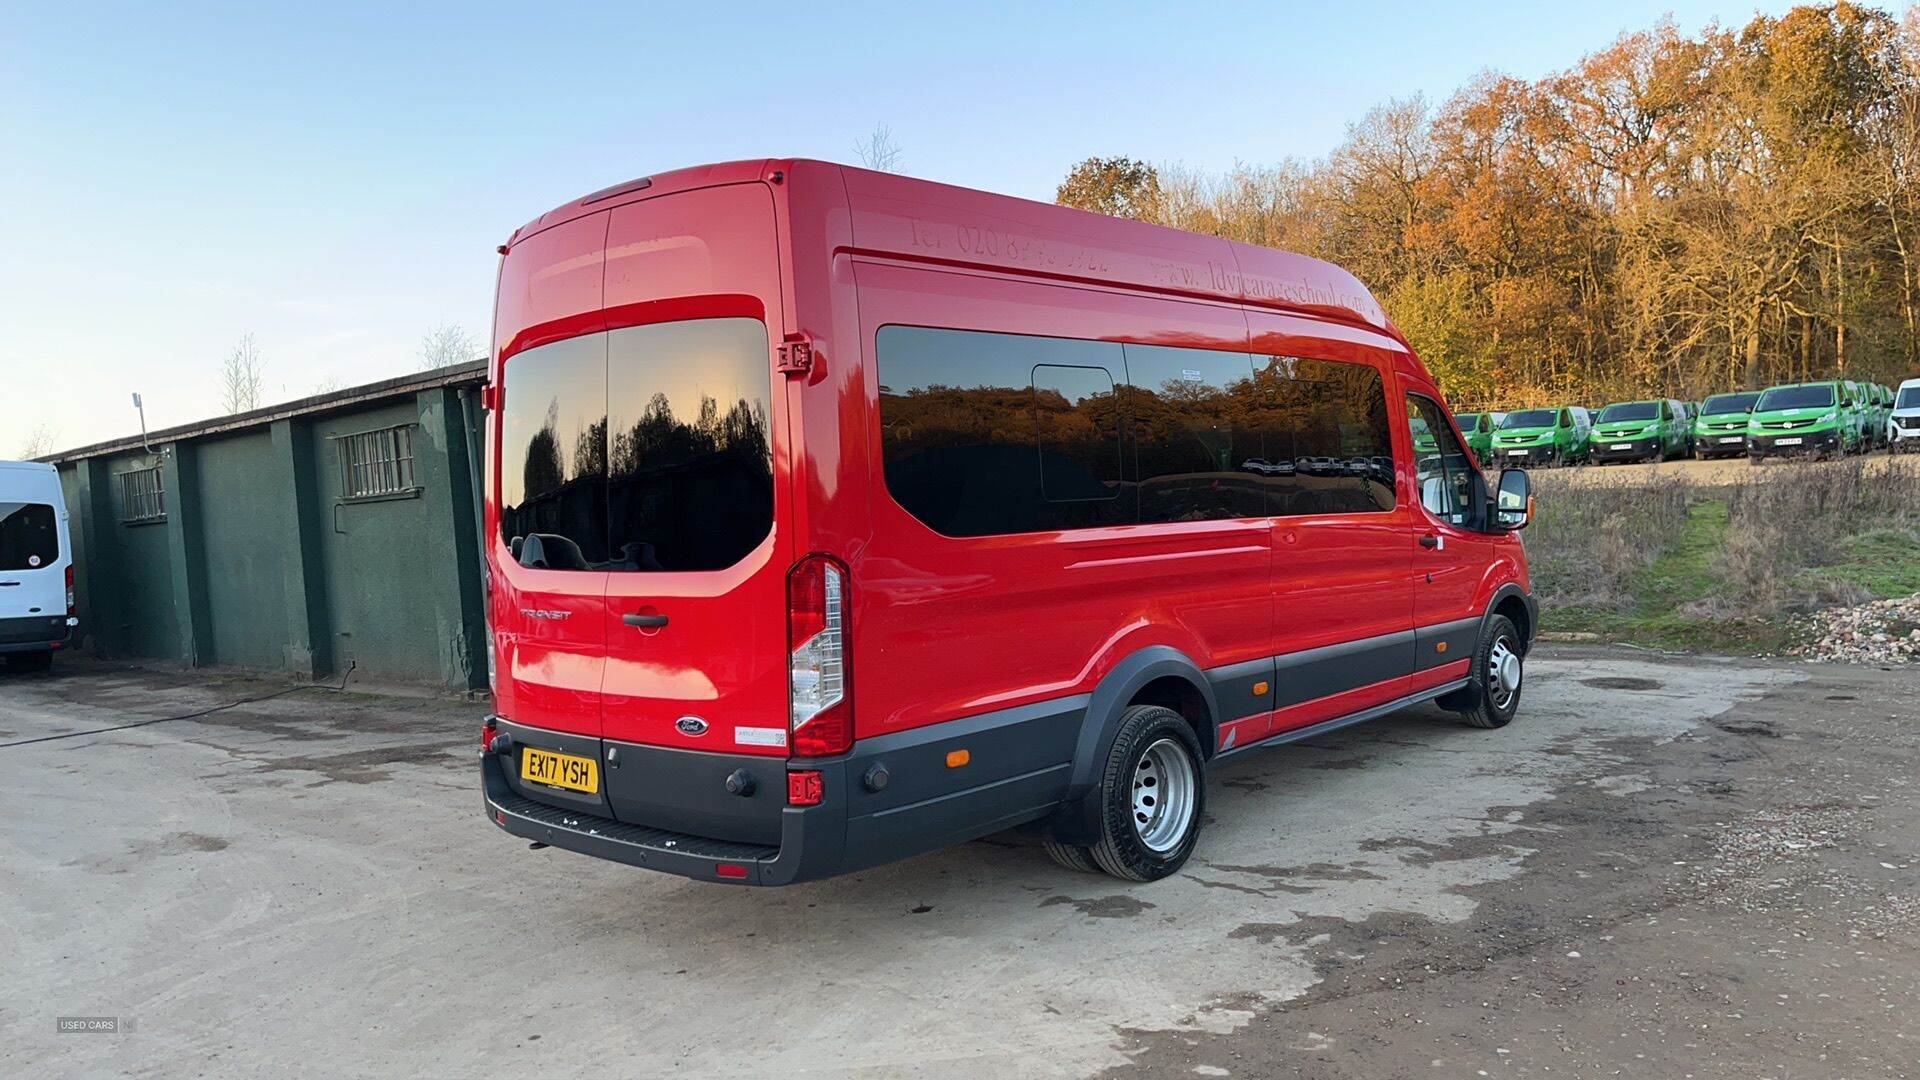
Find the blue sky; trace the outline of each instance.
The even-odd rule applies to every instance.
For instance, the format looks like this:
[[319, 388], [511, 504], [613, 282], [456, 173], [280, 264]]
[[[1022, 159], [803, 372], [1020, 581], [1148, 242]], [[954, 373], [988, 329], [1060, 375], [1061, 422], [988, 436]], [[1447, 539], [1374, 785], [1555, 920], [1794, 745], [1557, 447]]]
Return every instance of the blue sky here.
[[1483, 70], [1538, 78], [1670, 13], [1683, 30], [1748, 20], [1756, 4], [1618, 1], [1608, 4], [1475, 3], [1266, 5], [1031, 4], [999, 10], [958, 4], [404, 5], [59, 5], [0, 0], [0, 336], [0, 457], [13, 456], [29, 430], [44, 422], [64, 448], [132, 431], [129, 391], [141, 390], [154, 428], [214, 414], [217, 366], [241, 335], [254, 333], [267, 358], [267, 398], [283, 399], [412, 370], [423, 334], [447, 321], [485, 335], [497, 244], [522, 222], [587, 190], [670, 167], [775, 154], [853, 160], [853, 143], [883, 122], [903, 149], [901, 172], [1042, 199], [1076, 159], [1114, 153], [1208, 169], [1325, 154], [1371, 105], [1419, 92], [1438, 102]]

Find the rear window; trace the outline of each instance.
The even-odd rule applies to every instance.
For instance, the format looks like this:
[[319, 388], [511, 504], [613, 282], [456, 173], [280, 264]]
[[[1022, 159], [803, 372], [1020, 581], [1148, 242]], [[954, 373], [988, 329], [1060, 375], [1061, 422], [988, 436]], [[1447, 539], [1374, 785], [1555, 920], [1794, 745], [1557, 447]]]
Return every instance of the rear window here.
[[0, 502], [0, 571], [14, 571], [35, 569], [50, 566], [59, 556], [55, 510], [50, 504], [37, 503]]
[[1520, 411], [1506, 414], [1500, 424], [1501, 430], [1510, 430], [1556, 426], [1559, 411], [1551, 409]]
[[1770, 411], [1828, 406], [1834, 404], [1834, 388], [1830, 385], [1821, 384], [1773, 388], [1763, 393], [1755, 406], [1755, 411]]
[[1655, 402], [1635, 402], [1610, 405], [1603, 409], [1599, 415], [1597, 422], [1602, 423], [1629, 421], [1651, 421], [1659, 417], [1659, 404]]
[[774, 514], [770, 425], [771, 373], [766, 330], [756, 319], [720, 318], [639, 326], [544, 345], [509, 358], [504, 368], [500, 482], [501, 534], [521, 564], [549, 569], [651, 572], [719, 570], [734, 565], [770, 535]]
[[1703, 415], [1712, 415], [1741, 414], [1750, 412], [1760, 395], [1756, 393], [1744, 393], [1711, 397], [1706, 400], [1702, 409]]

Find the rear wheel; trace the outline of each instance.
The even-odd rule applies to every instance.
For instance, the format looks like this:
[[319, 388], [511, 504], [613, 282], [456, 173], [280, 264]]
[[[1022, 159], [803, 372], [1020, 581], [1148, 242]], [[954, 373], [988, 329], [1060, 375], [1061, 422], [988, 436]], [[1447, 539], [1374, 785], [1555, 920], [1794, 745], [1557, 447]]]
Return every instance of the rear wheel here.
[[1474, 692], [1457, 712], [1467, 725], [1488, 729], [1504, 727], [1513, 719], [1518, 707], [1524, 675], [1524, 653], [1518, 632], [1511, 620], [1501, 614], [1488, 619], [1470, 669]]
[[1081, 846], [1062, 843], [1048, 837], [1043, 839], [1043, 845], [1048, 854], [1060, 865], [1071, 870], [1088, 873], [1101, 873], [1100, 867], [1093, 860], [1090, 849]]
[[1202, 824], [1205, 799], [1204, 772], [1199, 741], [1183, 716], [1161, 706], [1137, 705], [1126, 710], [1107, 761], [1100, 789], [1101, 839], [1089, 852], [1094, 862], [1109, 875], [1130, 881], [1153, 881], [1179, 871], [1192, 852]]

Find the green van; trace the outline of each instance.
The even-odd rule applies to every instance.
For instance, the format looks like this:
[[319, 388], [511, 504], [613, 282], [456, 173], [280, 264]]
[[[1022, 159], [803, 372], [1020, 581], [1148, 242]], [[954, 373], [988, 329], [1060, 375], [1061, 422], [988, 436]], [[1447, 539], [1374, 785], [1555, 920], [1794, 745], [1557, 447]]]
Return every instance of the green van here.
[[1469, 449], [1482, 467], [1489, 466], [1492, 435], [1496, 425], [1504, 414], [1495, 412], [1457, 414], [1455, 418]]
[[1862, 430], [1857, 402], [1849, 400], [1844, 383], [1837, 380], [1772, 386], [1757, 399], [1749, 419], [1748, 448], [1750, 460], [1757, 463], [1766, 456], [1812, 453], [1851, 453], [1860, 447]]
[[1684, 456], [1688, 448], [1690, 434], [1686, 408], [1674, 399], [1653, 399], [1610, 404], [1602, 409], [1594, 424], [1591, 440], [1591, 457], [1597, 462], [1653, 460], [1660, 461], [1672, 456]]
[[1505, 413], [1491, 434], [1491, 455], [1501, 466], [1556, 465], [1583, 461], [1587, 458], [1590, 415], [1584, 407], [1564, 406], [1556, 408], [1527, 409]]
[[1743, 391], [1710, 396], [1701, 403], [1694, 425], [1693, 436], [1695, 456], [1702, 459], [1724, 456], [1736, 456], [1746, 452], [1749, 416], [1761, 393]]

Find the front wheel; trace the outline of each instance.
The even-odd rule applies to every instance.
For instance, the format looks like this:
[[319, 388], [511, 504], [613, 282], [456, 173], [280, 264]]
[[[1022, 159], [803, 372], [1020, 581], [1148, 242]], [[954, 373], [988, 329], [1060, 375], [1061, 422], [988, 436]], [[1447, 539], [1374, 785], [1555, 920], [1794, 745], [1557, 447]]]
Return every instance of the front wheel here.
[[1504, 727], [1511, 722], [1518, 709], [1524, 675], [1524, 650], [1517, 629], [1511, 620], [1502, 615], [1494, 615], [1487, 621], [1469, 673], [1472, 685], [1466, 706], [1457, 710], [1462, 720], [1470, 726], [1491, 729]]
[[1111, 876], [1132, 881], [1153, 881], [1176, 873], [1191, 855], [1203, 822], [1205, 799], [1204, 772], [1200, 743], [1186, 720], [1174, 711], [1160, 706], [1138, 705], [1127, 709], [1109, 755], [1099, 792], [1101, 837], [1089, 852], [1094, 862]]

